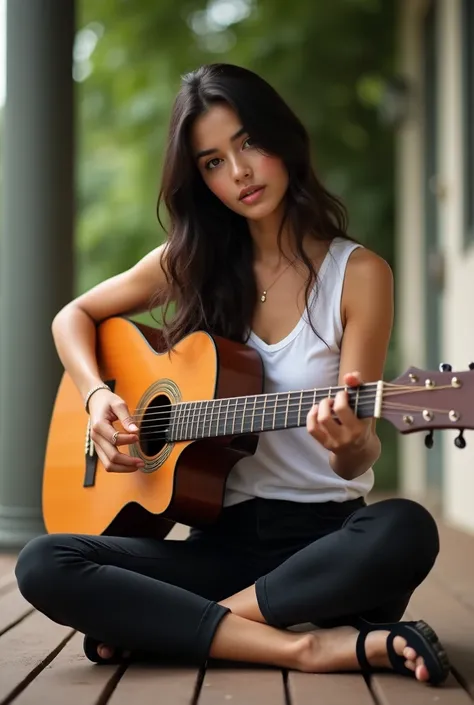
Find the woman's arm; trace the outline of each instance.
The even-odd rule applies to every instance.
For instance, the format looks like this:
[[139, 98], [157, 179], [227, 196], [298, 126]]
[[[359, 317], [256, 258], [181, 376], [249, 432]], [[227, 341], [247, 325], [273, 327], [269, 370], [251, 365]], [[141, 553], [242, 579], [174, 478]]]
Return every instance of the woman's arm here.
[[[361, 381], [367, 383], [382, 379], [393, 323], [393, 276], [389, 265], [380, 257], [370, 250], [359, 248], [353, 252], [347, 265], [341, 307], [344, 330], [341, 348], [339, 384], [343, 386], [345, 376], [355, 371], [359, 372]], [[360, 448], [337, 454], [332, 453], [330, 459], [331, 466], [336, 473], [349, 479], [356, 477], [366, 471], [380, 457], [381, 447], [376, 431], [376, 419], [365, 419], [361, 421], [367, 426], [367, 436]]]
[[96, 324], [112, 316], [141, 312], [147, 310], [154, 295], [161, 289], [165, 291], [167, 286], [166, 277], [161, 266], [164, 249], [164, 244], [144, 257], [134, 266], [128, 270], [101, 283], [65, 306], [55, 317], [52, 324], [52, 331], [58, 354], [64, 367], [70, 375], [84, 399], [90, 389], [101, 383], [96, 357]]
[[[347, 265], [341, 304], [341, 313], [344, 329], [341, 347], [339, 375], [339, 386], [356, 386], [362, 382], [367, 383], [382, 379], [393, 322], [393, 277], [389, 265], [381, 258], [367, 249], [357, 249], [352, 254]], [[381, 445], [375, 429], [375, 419], [358, 419], [349, 405], [347, 392], [341, 391], [332, 400], [326, 399], [309, 412], [307, 426], [310, 434], [330, 451], [330, 464], [335, 473], [346, 479], [352, 479], [364, 473], [380, 457]], [[333, 411], [339, 419], [339, 425], [332, 416]]]

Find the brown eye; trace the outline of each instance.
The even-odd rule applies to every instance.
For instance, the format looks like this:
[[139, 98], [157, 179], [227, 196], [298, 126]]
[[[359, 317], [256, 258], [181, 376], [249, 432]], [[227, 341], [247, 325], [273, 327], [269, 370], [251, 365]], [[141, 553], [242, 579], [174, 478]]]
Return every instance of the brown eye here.
[[218, 162], [221, 161], [217, 158], [213, 158], [206, 163], [205, 168], [208, 170], [214, 169], [219, 164], [214, 164], [214, 162]]

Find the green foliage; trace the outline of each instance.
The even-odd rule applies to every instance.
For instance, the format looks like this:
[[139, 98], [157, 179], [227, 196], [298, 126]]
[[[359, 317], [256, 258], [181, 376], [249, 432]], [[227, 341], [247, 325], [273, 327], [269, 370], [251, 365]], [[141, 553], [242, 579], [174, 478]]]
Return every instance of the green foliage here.
[[[380, 0], [335, 0], [331, 3], [311, 3], [304, 0], [260, 0], [251, 6], [246, 0], [174, 1], [83, 0], [80, 10], [76, 75], [91, 74], [78, 85], [80, 118], [79, 219], [80, 289], [89, 287], [93, 283], [128, 266], [163, 238], [157, 226], [155, 208], [162, 158], [171, 105], [183, 72], [210, 61], [227, 61], [253, 68], [272, 83], [302, 118], [313, 137], [315, 166], [329, 188], [343, 197], [349, 208], [353, 235], [392, 261], [392, 205], [393, 141], [391, 132], [380, 124], [377, 108], [382, 96], [385, 77], [392, 72], [394, 31], [393, 3]], [[216, 22], [227, 10], [228, 18], [246, 15], [242, 20], [218, 31]], [[99, 36], [91, 55], [86, 57], [94, 43], [94, 34]]]
[[[79, 290], [87, 289], [97, 282], [127, 268], [164, 238], [156, 218], [156, 204], [164, 146], [172, 102], [180, 81], [181, 74], [203, 63], [223, 61], [239, 64], [257, 71], [279, 90], [306, 125], [312, 135], [315, 167], [328, 188], [342, 197], [349, 209], [352, 235], [382, 255], [393, 265], [393, 133], [381, 123], [378, 109], [383, 97], [385, 79], [393, 73], [395, 27], [394, 0], [334, 0], [330, 3], [305, 0], [157, 0], [81, 0], [75, 72], [79, 82], [79, 193], [77, 247], [79, 262]], [[377, 469], [386, 484], [393, 484], [395, 461], [394, 434], [381, 425], [386, 451]], [[387, 368], [387, 377], [396, 373], [392, 347]]]

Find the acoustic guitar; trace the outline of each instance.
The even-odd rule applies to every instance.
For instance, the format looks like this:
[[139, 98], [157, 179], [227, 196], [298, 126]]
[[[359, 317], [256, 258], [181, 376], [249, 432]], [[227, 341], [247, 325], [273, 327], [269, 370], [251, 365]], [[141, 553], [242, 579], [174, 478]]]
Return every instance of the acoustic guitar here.
[[[214, 522], [222, 509], [226, 478], [237, 460], [255, 452], [260, 433], [304, 426], [311, 406], [326, 397], [333, 396], [342, 387], [302, 390], [269, 394], [263, 393], [264, 371], [260, 355], [250, 347], [199, 331], [184, 337], [172, 352], [165, 351], [160, 330], [117, 317], [106, 320], [97, 328], [97, 354], [102, 379], [126, 402], [139, 428], [139, 442], [120, 449], [144, 460], [144, 467], [130, 473], [107, 472], [98, 458], [90, 434], [89, 418], [84, 409], [81, 396], [67, 373], [63, 375], [54, 406], [46, 450], [43, 484], [43, 513], [47, 531], [98, 534], [166, 536], [175, 521], [196, 527]], [[474, 376], [472, 363], [469, 370], [453, 373], [449, 365], [440, 366], [442, 371], [426, 371], [412, 367], [392, 382], [378, 381], [348, 389], [350, 406], [359, 417], [386, 418], [403, 434], [426, 430], [428, 448], [435, 429], [457, 429], [461, 431], [455, 442], [460, 448], [465, 445], [463, 430], [474, 428]]]

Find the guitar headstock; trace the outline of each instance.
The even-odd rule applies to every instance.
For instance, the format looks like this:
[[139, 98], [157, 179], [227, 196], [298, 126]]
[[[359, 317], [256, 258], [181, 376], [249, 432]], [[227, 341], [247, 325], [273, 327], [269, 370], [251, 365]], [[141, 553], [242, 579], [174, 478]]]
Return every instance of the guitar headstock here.
[[461, 433], [455, 442], [458, 447], [465, 447], [465, 441], [461, 434], [466, 429], [474, 429], [474, 363], [470, 363], [469, 370], [454, 373], [449, 364], [440, 364], [440, 371], [425, 370], [414, 367], [409, 368], [405, 373], [390, 382], [384, 383], [381, 416], [389, 421], [403, 434], [426, 431], [431, 435], [427, 444], [430, 448], [432, 444], [432, 431], [439, 429], [459, 429]]

